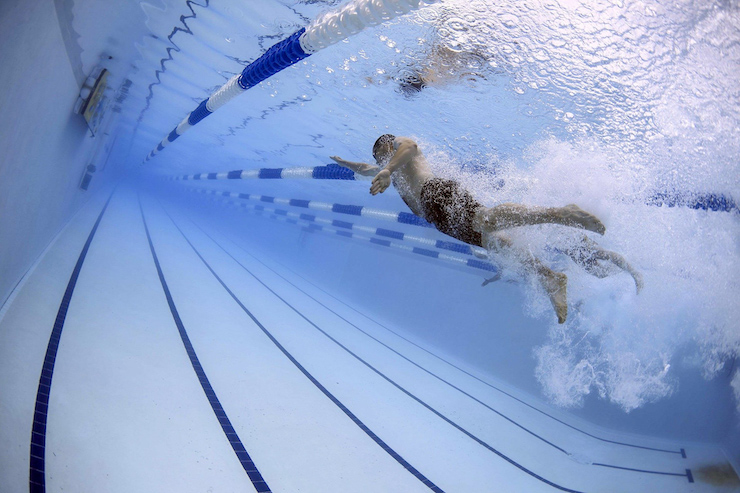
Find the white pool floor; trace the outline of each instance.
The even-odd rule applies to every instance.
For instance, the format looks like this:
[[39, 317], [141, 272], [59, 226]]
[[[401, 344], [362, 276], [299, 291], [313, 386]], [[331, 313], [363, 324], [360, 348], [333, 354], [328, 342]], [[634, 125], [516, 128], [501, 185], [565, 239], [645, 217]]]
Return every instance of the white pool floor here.
[[0, 321], [0, 492], [44, 491], [95, 492], [452, 492], [683, 492], [728, 491], [702, 482], [694, 472], [704, 465], [727, 462], [723, 453], [715, 444], [681, 443], [603, 430], [546, 406], [489, 377], [482, 377], [448, 362], [338, 299], [266, 256], [255, 254], [207, 224], [199, 224], [151, 197], [120, 188], [107, 203], [109, 192], [94, 197], [72, 220], [17, 289]]

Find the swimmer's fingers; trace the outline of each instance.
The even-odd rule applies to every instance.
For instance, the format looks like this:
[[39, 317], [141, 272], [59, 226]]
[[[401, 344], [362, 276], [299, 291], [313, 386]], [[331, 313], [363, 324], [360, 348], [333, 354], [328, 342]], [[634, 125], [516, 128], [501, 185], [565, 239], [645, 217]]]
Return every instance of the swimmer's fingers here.
[[389, 173], [383, 173], [382, 170], [379, 174], [374, 177], [370, 190], [370, 193], [373, 195], [384, 192], [388, 188], [390, 184], [390, 178]]
[[388, 185], [385, 185], [380, 183], [376, 183], [371, 186], [370, 192], [373, 196], [379, 193], [383, 193], [388, 187]]
[[386, 189], [379, 183], [374, 183], [371, 185], [370, 192], [373, 195], [379, 194], [377, 193], [381, 193]]
[[346, 166], [347, 161], [337, 156], [330, 156], [330, 160], [331, 159], [341, 166]]

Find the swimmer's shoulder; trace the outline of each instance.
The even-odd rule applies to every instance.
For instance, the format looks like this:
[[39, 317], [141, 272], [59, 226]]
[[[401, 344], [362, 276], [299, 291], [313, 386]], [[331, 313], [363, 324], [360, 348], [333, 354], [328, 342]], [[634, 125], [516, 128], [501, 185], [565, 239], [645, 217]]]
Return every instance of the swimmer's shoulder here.
[[413, 145], [418, 147], [417, 143], [412, 139], [408, 137], [399, 136], [394, 139], [393, 144], [394, 150], [398, 150], [399, 149], [401, 145], [406, 144]]

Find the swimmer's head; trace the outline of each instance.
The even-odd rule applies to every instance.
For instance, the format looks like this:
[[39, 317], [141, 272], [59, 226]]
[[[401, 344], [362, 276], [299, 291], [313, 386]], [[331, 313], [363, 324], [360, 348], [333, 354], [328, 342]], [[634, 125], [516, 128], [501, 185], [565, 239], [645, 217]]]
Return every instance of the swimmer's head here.
[[391, 134], [384, 134], [377, 139], [373, 147], [373, 156], [379, 165], [384, 165], [392, 156], [394, 151], [393, 144], [396, 137]]
[[409, 73], [398, 79], [399, 83], [399, 90], [405, 97], [409, 98], [414, 96], [421, 92], [421, 90], [427, 87], [427, 84], [424, 78], [418, 73]]

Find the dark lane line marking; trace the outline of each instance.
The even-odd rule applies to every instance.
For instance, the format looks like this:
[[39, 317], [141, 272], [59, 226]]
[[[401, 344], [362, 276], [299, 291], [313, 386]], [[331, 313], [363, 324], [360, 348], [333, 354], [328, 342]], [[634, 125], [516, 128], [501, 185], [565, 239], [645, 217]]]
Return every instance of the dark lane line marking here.
[[[409, 397], [441, 419], [480, 445], [525, 473], [554, 488], [571, 493], [583, 493], [578, 491], [561, 486], [541, 476], [515, 461], [457, 424], [401, 386], [354, 353], [315, 324], [281, 297], [230, 254], [226, 251], [228, 255], [248, 273], [292, 310], [325, 336], [375, 373]], [[259, 324], [256, 318], [246, 308], [223, 282], [200, 254], [173, 219], [173, 223], [200, 258], [222, 285], [253, 319]]]
[[[447, 385], [519, 428], [552, 447], [569, 456], [571, 455], [568, 451], [544, 438], [532, 431], [470, 394], [415, 362], [378, 339], [340, 315], [330, 308], [294, 284], [286, 278], [262, 263], [269, 270], [312, 300], [360, 332], [427, 374]], [[194, 222], [193, 224], [205, 235], [222, 250], [233, 259], [239, 263], [232, 255], [209, 234]]]
[[673, 473], [661, 472], [631, 468], [624, 467], [598, 463], [594, 463], [591, 465], [605, 467], [623, 470], [645, 473], [650, 474], [658, 474], [671, 476], [686, 477], [689, 483], [694, 483], [693, 476], [690, 469], [685, 469], [685, 473]]
[[[677, 451], [633, 444], [602, 438], [580, 429], [561, 420], [501, 389], [452, 363], [373, 319], [315, 284], [287, 267], [283, 265], [282, 267], [294, 275], [353, 311], [392, 334], [457, 370], [483, 384], [497, 391], [535, 411], [548, 417], [565, 426], [597, 440], [612, 444], [653, 451], [681, 455], [683, 459], [687, 457], [684, 447]], [[285, 278], [258, 258], [248, 252], [232, 239], [228, 239], [241, 250], [249, 255], [266, 268], [284, 279]], [[300, 290], [298, 287], [286, 279], [285, 280]], [[197, 224], [193, 223], [197, 227], [202, 230]]]
[[[442, 382], [516, 426], [526, 432], [563, 453], [572, 458], [572, 454], [561, 447], [549, 441], [468, 393], [410, 359], [373, 336], [337, 313], [333, 310], [294, 284], [289, 280], [268, 266], [252, 255], [245, 251], [248, 254], [269, 270], [299, 291], [333, 314], [371, 339], [375, 341], [400, 357], [436, 379]], [[688, 473], [679, 473], [639, 469], [609, 464], [597, 463], [591, 463], [591, 465], [652, 474], [687, 477], [690, 482], [694, 482]], [[200, 231], [212, 241], [222, 250], [233, 259], [239, 263], [233, 256], [199, 225], [191, 221]]]
[[[463, 429], [411, 394], [367, 363], [322, 330], [291, 305], [250, 271], [202, 228], [197, 224], [193, 222], [196, 227], [215, 244], [265, 287], [303, 318], [329, 338], [381, 376], [426, 407], [443, 419], [488, 449], [498, 454], [498, 452]], [[571, 457], [572, 454], [543, 438], [462, 390], [412, 361], [356, 326], [299, 288], [255, 257], [249, 254], [254, 259], [291, 285], [361, 332], [390, 350], [405, 360], [413, 364], [430, 375], [447, 384], [508, 421], [551, 446]], [[628, 471], [646, 473], [659, 475], [687, 477], [689, 482], [693, 482], [690, 470], [685, 473], [679, 473], [639, 469], [600, 463], [590, 463], [595, 466], [606, 467]], [[548, 482], [543, 477], [542, 481]]]
[[115, 192], [115, 189], [108, 198], [95, 223], [83, 247], [68, 283], [59, 308], [47, 347], [37, 391], [32, 429], [30, 447], [29, 488], [30, 493], [42, 493], [46, 492], [45, 475], [45, 452], [49, 399], [55, 362], [62, 333], [68, 310], [81, 269], [93, 239], [104, 214]]
[[224, 410], [203, 369], [188, 336], [168, 287], [154, 247], [139, 197], [139, 206], [149, 245], [159, 278], [173, 318], [193, 368], [224, 433], [251, 482], [259, 493], [270, 493], [270, 489], [245, 448]]
[[388, 454], [426, 486], [435, 493], [446, 493], [437, 486], [409, 463], [372, 431], [339, 400], [302, 366], [279, 342], [267, 329], [236, 296], [216, 273], [179, 227], [164, 207], [164, 211], [189, 245], [211, 273], [232, 298], [281, 352], [328, 398], [340, 409], [365, 433]]

